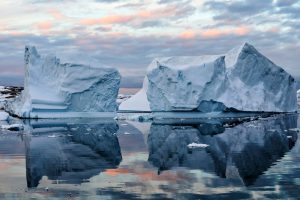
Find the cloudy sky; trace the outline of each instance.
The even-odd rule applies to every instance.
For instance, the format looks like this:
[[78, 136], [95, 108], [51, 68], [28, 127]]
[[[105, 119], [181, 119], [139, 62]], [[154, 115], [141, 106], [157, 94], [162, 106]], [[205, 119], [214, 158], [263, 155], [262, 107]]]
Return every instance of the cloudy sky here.
[[123, 76], [123, 87], [138, 86], [145, 74], [146, 67], [154, 57], [176, 55], [195, 55], [224, 53], [234, 46], [239, 45], [246, 41], [252, 44], [260, 51], [296, 77], [300, 77], [300, 0], [177, 0], [66, 0], [0, 0], [0, 83], [22, 83], [23, 71], [23, 54], [25, 45], [35, 45], [42, 54], [52, 53], [62, 58], [62, 61], [71, 62], [78, 62], [96, 65], [106, 65], [118, 68]]

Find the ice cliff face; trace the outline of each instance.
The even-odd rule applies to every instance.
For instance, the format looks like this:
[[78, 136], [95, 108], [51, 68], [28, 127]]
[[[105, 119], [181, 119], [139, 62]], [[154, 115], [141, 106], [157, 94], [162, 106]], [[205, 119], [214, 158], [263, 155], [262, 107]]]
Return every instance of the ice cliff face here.
[[117, 110], [117, 105], [116, 100], [119, 88], [120, 80], [120, 75], [117, 70], [110, 68], [103, 68], [67, 63], [60, 63], [60, 60], [54, 56], [49, 56], [43, 57], [39, 55], [35, 47], [25, 46], [25, 79], [24, 90], [20, 96], [14, 101], [6, 105], [6, 110], [21, 117], [32, 118], [46, 116], [51, 116], [51, 113], [80, 113], [113, 112]]
[[135, 106], [143, 104], [142, 111], [196, 111], [207, 112], [232, 110], [247, 111], [288, 112], [293, 112], [297, 110], [296, 86], [296, 82], [292, 76], [276, 65], [250, 45], [246, 43], [240, 47], [235, 48], [224, 55], [203, 56], [169, 57], [155, 59], [149, 66], [142, 90], [130, 99], [124, 102], [120, 106], [120, 110], [133, 110]]

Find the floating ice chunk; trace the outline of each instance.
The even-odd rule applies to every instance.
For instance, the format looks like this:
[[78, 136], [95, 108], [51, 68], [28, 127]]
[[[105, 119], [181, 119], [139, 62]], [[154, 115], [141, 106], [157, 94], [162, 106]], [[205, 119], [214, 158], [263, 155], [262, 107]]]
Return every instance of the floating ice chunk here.
[[1, 129], [6, 129], [12, 131], [19, 131], [24, 129], [24, 126], [21, 124], [12, 124], [10, 125], [1, 125]]
[[205, 148], [209, 146], [210, 145], [199, 143], [193, 143], [195, 142], [191, 143], [187, 145], [189, 149], [190, 148]]
[[300, 129], [298, 128], [293, 128], [288, 130], [291, 131], [300, 132]]

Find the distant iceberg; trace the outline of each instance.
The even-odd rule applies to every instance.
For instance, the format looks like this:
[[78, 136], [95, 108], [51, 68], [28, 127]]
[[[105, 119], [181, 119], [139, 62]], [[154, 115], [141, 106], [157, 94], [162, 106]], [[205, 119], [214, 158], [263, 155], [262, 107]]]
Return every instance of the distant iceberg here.
[[61, 63], [59, 59], [54, 56], [49, 56], [43, 57], [39, 55], [35, 47], [29, 46], [25, 46], [25, 78], [24, 91], [13, 101], [6, 103], [5, 110], [14, 115], [24, 118], [42, 118], [77, 117], [88, 117], [112, 115], [117, 109], [117, 105], [116, 101], [120, 83], [120, 74], [116, 69], [110, 68], [102, 68], [76, 64], [65, 63]]
[[233, 49], [226, 54], [222, 55], [200, 56], [186, 56], [157, 58], [149, 65], [142, 89], [135, 95], [121, 104], [118, 110], [129, 111], [197, 111], [201, 112], [228, 111], [274, 112], [293, 112], [297, 111], [296, 81], [293, 77], [256, 50], [252, 45], [246, 43], [241, 46]]

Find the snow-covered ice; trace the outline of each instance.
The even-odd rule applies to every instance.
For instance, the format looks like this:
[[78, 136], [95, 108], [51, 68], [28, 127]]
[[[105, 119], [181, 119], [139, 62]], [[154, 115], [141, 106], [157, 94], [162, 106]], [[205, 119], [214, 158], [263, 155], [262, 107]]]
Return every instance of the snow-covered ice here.
[[3, 129], [15, 131], [23, 130], [24, 128], [25, 127], [21, 124], [11, 124], [9, 125], [1, 125], [1, 129]]
[[233, 49], [226, 54], [222, 55], [202, 56], [191, 56], [171, 57], [157, 58], [149, 65], [142, 89], [135, 95], [120, 105], [119, 110], [134, 111], [197, 111], [206, 112], [232, 110], [262, 112], [295, 112], [297, 109], [296, 82], [293, 77], [280, 67], [276, 65], [250, 45], [246, 43], [241, 46]]
[[187, 145], [189, 149], [190, 148], [205, 148], [209, 146], [210, 145], [199, 143], [193, 143], [195, 142], [191, 143]]
[[0, 121], [6, 121], [7, 120], [9, 116], [8, 113], [1, 111], [0, 112]]
[[44, 57], [39, 55], [35, 47], [25, 46], [25, 77], [24, 90], [19, 97], [12, 102], [7, 102], [5, 109], [11, 113], [26, 118], [45, 118], [53, 116], [58, 117], [62, 117], [66, 114], [67, 117], [71, 117], [77, 113], [79, 117], [89, 113], [95, 113], [114, 112], [118, 109], [116, 101], [120, 83], [120, 73], [115, 69], [84, 65], [79, 64], [61, 63], [59, 59], [51, 55]]
[[150, 108], [149, 103], [147, 99], [147, 94], [146, 94], [148, 86], [148, 80], [146, 77], [143, 83], [143, 88], [134, 95], [120, 104], [119, 109], [120, 110], [140, 111], [150, 111]]

